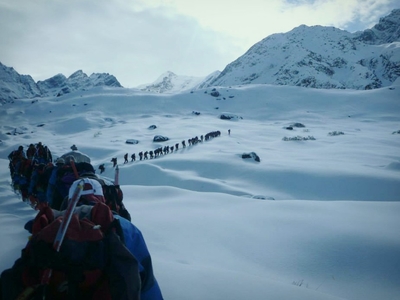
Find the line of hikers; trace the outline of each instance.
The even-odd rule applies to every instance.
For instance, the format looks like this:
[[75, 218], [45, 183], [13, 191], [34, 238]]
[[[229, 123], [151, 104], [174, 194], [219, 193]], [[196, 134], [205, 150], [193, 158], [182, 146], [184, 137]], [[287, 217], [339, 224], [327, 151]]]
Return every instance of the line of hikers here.
[[[134, 153], [130, 156], [131, 162], [139, 161], [156, 158], [162, 155], [165, 155], [173, 152], [179, 150], [180, 143], [176, 143], [174, 146], [166, 146], [157, 148], [153, 150], [147, 151], [140, 151], [136, 157], [136, 153]], [[221, 131], [212, 131], [203, 136], [202, 134], [199, 139], [198, 136], [188, 139], [187, 142], [188, 146], [192, 146], [204, 141], [208, 141], [212, 138], [217, 137], [221, 135]], [[118, 159], [114, 156], [111, 160], [112, 164], [113, 162], [113, 167], [116, 167], [118, 163]], [[123, 158], [125, 164], [129, 163], [129, 153], [126, 153]], [[101, 164], [98, 168], [99, 168], [101, 175], [105, 170], [105, 164]], [[181, 143], [182, 144], [182, 148], [186, 148], [186, 142], [184, 139]]]
[[[36, 218], [24, 225], [32, 235], [21, 256], [10, 269], [3, 271], [0, 278], [0, 299], [126, 299], [159, 300], [163, 299], [161, 291], [153, 272], [151, 257], [142, 234], [138, 228], [131, 223], [131, 217], [123, 203], [123, 194], [117, 182], [112, 182], [96, 175], [89, 157], [71, 146], [72, 151], [61, 156], [53, 163], [50, 149], [37, 142], [33, 156], [31, 145], [25, 153], [22, 145], [10, 153], [10, 173], [14, 190], [22, 195], [23, 200], [29, 202], [38, 212]], [[66, 232], [63, 244], [57, 252], [54, 248], [55, 234], [62, 225], [64, 215], [70, 207], [71, 200], [79, 184], [83, 186], [78, 203]], [[52, 275], [49, 281], [43, 280], [49, 269]]]

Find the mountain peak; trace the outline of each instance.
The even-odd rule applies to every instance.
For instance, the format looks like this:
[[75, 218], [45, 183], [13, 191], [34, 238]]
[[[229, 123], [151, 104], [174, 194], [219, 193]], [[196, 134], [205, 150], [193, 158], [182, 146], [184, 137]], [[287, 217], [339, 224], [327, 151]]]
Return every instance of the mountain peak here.
[[200, 77], [187, 76], [177, 75], [171, 71], [167, 71], [158, 77], [157, 80], [152, 83], [142, 85], [137, 88], [143, 91], [149, 92], [162, 93], [173, 93], [181, 91], [189, 90], [194, 88], [204, 80]]
[[88, 77], [82, 70], [78, 70], [72, 74], [68, 77], [68, 79], [77, 78], [83, 78]]
[[21, 75], [12, 68], [4, 65], [0, 61], [0, 101], [5, 102], [13, 101], [14, 99], [39, 97], [48, 96], [60, 96], [64, 94], [79, 90], [84, 90], [99, 86], [122, 87], [118, 81], [114, 76], [107, 73], [94, 73], [89, 77], [81, 70], [76, 71], [67, 78], [66, 76], [60, 73], [42, 81], [35, 82], [30, 75]]
[[[226, 66], [219, 76], [210, 82], [208, 87], [250, 84], [267, 84], [288, 85], [319, 88], [354, 89], [371, 89], [391, 85], [400, 74], [400, 40], [399, 36], [400, 28], [400, 10], [394, 10], [390, 15], [384, 18], [372, 29], [363, 33], [352, 33], [333, 27], [301, 25], [286, 33], [273, 34], [252, 46], [245, 54]], [[395, 43], [391, 48], [386, 45], [391, 42]]]
[[365, 30], [361, 32], [357, 33], [357, 39], [364, 42], [364, 43], [377, 45], [379, 44], [390, 43], [400, 41], [400, 9], [394, 9], [389, 15], [384, 17], [380, 18], [379, 22], [370, 29]]

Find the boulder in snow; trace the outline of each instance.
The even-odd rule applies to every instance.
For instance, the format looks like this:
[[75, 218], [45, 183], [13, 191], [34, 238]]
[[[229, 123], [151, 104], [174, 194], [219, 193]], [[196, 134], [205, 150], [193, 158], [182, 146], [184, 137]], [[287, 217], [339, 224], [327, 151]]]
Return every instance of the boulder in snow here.
[[154, 135], [153, 142], [164, 142], [169, 140], [169, 138], [164, 136], [158, 135], [156, 135], [155, 137]]

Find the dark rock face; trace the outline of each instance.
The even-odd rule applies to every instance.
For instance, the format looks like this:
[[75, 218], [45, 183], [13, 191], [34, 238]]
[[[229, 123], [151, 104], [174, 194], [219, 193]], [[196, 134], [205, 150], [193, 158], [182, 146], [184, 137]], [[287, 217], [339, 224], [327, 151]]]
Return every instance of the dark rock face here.
[[210, 94], [211, 96], [215, 97], [219, 97], [220, 95], [220, 93], [214, 88]]
[[290, 126], [292, 127], [301, 128], [305, 128], [305, 125], [301, 123], [294, 123]]
[[114, 76], [107, 73], [94, 73], [90, 76], [88, 76], [80, 69], [67, 78], [62, 74], [58, 74], [48, 79], [36, 83], [30, 75], [21, 75], [12, 68], [5, 66], [0, 63], [0, 101], [9, 102], [13, 101], [15, 99], [51, 96], [57, 96], [57, 97], [76, 91], [85, 90], [100, 86], [119, 87], [123, 87]]
[[148, 129], [153, 130], [157, 128], [157, 126], [155, 125], [150, 125], [148, 128]]
[[365, 30], [358, 35], [356, 39], [368, 44], [375, 44], [375, 45], [379, 44], [390, 43], [395, 42], [400, 40], [400, 28], [399, 24], [400, 16], [400, 9], [395, 9], [387, 16], [380, 18], [379, 22], [373, 28]]
[[156, 136], [154, 136], [153, 141], [154, 142], [164, 142], [169, 140], [169, 138], [164, 136], [158, 135]]
[[243, 158], [241, 159], [252, 159], [258, 162], [260, 162], [260, 159], [258, 155], [254, 152], [249, 152], [251, 153], [243, 153], [241, 157]]
[[132, 139], [128, 139], [127, 141], [126, 139], [126, 144], [137, 144], [140, 142], [138, 140]]
[[224, 120], [228, 120], [235, 119], [233, 120], [244, 119], [241, 117], [233, 114], [229, 114], [225, 113], [220, 115], [220, 119]]

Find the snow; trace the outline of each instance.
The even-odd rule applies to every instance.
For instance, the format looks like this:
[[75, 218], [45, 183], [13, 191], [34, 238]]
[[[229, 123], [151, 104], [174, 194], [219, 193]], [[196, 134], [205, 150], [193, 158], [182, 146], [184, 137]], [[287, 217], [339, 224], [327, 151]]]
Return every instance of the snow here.
[[[388, 44], [381, 42], [375, 45], [371, 45], [359, 38], [359, 33], [352, 33], [332, 27], [301, 25], [286, 33], [279, 33], [271, 35], [254, 45], [244, 54], [227, 66], [218, 77], [211, 81], [210, 85], [225, 85], [223, 86], [246, 84], [272, 84], [301, 86], [319, 88], [357, 89], [361, 90], [386, 86], [390, 86], [397, 77], [396, 69], [398, 65], [400, 53], [396, 42], [399, 38], [394, 37], [395, 41]], [[392, 21], [388, 27], [396, 27]], [[380, 24], [381, 29], [387, 27]]]
[[[105, 163], [105, 176], [113, 178], [111, 157], [118, 157], [124, 201], [132, 217], [133, 223], [141, 229], [152, 256], [155, 274], [166, 299], [297, 299], [302, 300], [355, 299], [400, 299], [400, 234], [400, 134], [394, 133], [400, 130], [400, 88], [399, 84], [389, 87], [367, 91], [310, 89], [297, 87], [256, 85], [217, 87], [221, 97], [210, 96], [211, 89], [165, 95], [145, 93], [135, 89], [99, 88], [73, 93], [56, 98], [42, 98], [35, 102], [28, 99], [5, 104], [0, 107], [0, 229], [2, 241], [0, 251], [0, 270], [10, 268], [30, 236], [22, 227], [36, 213], [11, 190], [7, 155], [20, 145], [41, 142], [48, 146], [56, 158], [69, 151], [72, 144], [89, 156], [95, 168]], [[176, 143], [217, 130], [221, 130], [221, 136], [194, 146], [188, 146], [159, 158], [122, 164], [125, 152], [130, 154]], [[284, 137], [313, 136], [316, 140], [298, 141], [283, 141]], [[243, 160], [240, 154], [255, 152], [262, 161]], [[233, 120], [220, 120], [219, 116], [224, 111], [244, 118]], [[170, 140], [163, 143], [153, 143], [154, 135], [168, 136]], [[296, 122], [304, 124], [305, 128], [283, 129]], [[138, 140], [138, 144], [126, 144], [129, 139]], [[15, 128], [20, 135], [7, 135]], [[334, 131], [342, 131], [343, 135], [329, 135]], [[157, 126], [153, 131], [147, 127], [153, 124]]]

